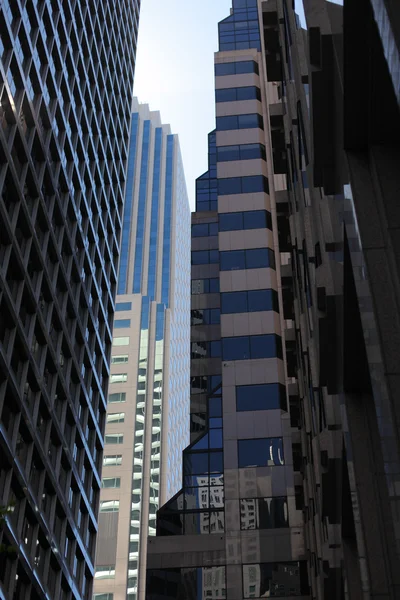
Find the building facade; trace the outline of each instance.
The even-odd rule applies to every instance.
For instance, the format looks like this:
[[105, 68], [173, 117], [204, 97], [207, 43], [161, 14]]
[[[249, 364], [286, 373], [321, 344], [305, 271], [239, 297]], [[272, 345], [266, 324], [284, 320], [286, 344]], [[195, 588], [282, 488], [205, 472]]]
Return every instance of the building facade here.
[[[149, 543], [148, 600], [167, 598], [311, 598], [320, 600], [399, 599], [399, 415], [397, 389], [400, 349], [399, 238], [399, 9], [391, 0], [345, 0], [344, 4], [322, 0], [233, 0], [232, 14], [219, 24], [220, 51], [215, 55], [216, 131], [209, 135], [209, 171], [197, 180], [197, 205], [192, 220], [192, 444], [184, 453], [183, 489], [158, 513], [158, 537]], [[212, 587], [205, 587], [205, 578], [214, 582]], [[214, 503], [217, 493], [223, 504]]]
[[170, 126], [162, 125], [159, 112], [150, 112], [148, 105], [139, 105], [135, 99], [133, 107], [120, 265], [119, 272], [105, 438], [94, 595], [95, 600], [144, 599], [146, 571], [147, 537], [156, 534], [156, 510], [181, 487], [182, 450], [189, 443], [190, 367], [190, 213], [178, 138], [170, 133]]
[[302, 498], [295, 472], [297, 431], [293, 431], [288, 405], [287, 389], [296, 379], [288, 375], [284, 338], [285, 327], [280, 271], [290, 262], [290, 249], [280, 249], [278, 202], [287, 189], [285, 172], [275, 173], [273, 165], [273, 138], [269, 102], [280, 106], [277, 86], [268, 82], [266, 75], [261, 8], [257, 0], [234, 0], [231, 14], [219, 24], [219, 51], [215, 57], [216, 130], [209, 134], [209, 170], [196, 181], [196, 211], [192, 216], [191, 381], [191, 444], [183, 454], [183, 488], [159, 511], [157, 537], [149, 541], [147, 598], [233, 599], [271, 597], [309, 597], [307, 558], [303, 528]]
[[0, 439], [0, 506], [9, 508], [0, 532], [0, 598], [7, 600], [37, 599], [81, 600], [91, 598], [99, 500], [102, 452], [120, 238], [140, 1], [2, 0], [0, 7]]

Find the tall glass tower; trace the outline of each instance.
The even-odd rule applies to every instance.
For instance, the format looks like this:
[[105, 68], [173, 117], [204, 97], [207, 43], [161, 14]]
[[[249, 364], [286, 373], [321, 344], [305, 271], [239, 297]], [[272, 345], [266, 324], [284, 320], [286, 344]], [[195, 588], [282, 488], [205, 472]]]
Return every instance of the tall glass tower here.
[[136, 0], [1, 0], [0, 11], [0, 505], [11, 508], [0, 531], [0, 597], [9, 600], [32, 599], [82, 600], [91, 598], [104, 430], [116, 283], [127, 159], [136, 45], [140, 2]]
[[135, 99], [133, 107], [121, 253], [108, 401], [99, 525], [99, 539], [96, 557], [95, 600], [144, 599], [146, 568], [147, 537], [156, 534], [156, 510], [179, 489], [181, 478], [182, 451], [189, 439], [190, 357], [190, 213], [178, 138], [170, 133], [170, 126], [162, 125], [159, 112], [150, 112], [148, 105], [139, 105]]

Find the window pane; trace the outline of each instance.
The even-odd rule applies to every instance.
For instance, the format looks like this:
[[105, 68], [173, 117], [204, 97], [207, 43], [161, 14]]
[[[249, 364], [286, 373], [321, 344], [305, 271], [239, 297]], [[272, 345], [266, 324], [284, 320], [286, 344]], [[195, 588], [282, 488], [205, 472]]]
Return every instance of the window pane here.
[[269, 358], [277, 356], [277, 352], [276, 341], [277, 336], [273, 335], [261, 335], [257, 336], [250, 336], [250, 348], [251, 358]]
[[121, 477], [110, 477], [108, 478], [103, 478], [101, 487], [104, 488], [120, 488]]
[[207, 264], [209, 263], [209, 253], [208, 249], [203, 251], [194, 251], [191, 253], [192, 261], [192, 265]]
[[215, 64], [215, 75], [218, 76], [231, 75], [235, 73], [235, 63], [221, 63], [219, 64]]
[[119, 510], [119, 500], [106, 500], [100, 502], [100, 513], [111, 512], [118, 512]]
[[105, 434], [105, 439], [104, 437], [105, 444], [122, 444], [123, 442], [123, 437], [124, 437], [122, 433], [118, 433], [114, 434]]
[[218, 293], [220, 290], [219, 282], [219, 278], [211, 278], [209, 281], [209, 289], [210, 293]]
[[268, 311], [275, 310], [276, 305], [273, 300], [275, 298], [276, 294], [275, 290], [249, 290], [248, 293], [248, 308], [249, 312]]
[[257, 114], [250, 114], [246, 115], [238, 115], [237, 119], [238, 121], [238, 128], [240, 129], [259, 128], [264, 128], [261, 126], [262, 122], [262, 118]]
[[238, 160], [240, 160], [240, 155], [239, 146], [234, 145], [232, 146], [227, 146], [223, 147], [223, 146], [217, 148], [217, 161], [220, 162]]
[[132, 303], [130, 302], [124, 302], [120, 303], [116, 303], [116, 311], [124, 311], [131, 310], [132, 308]]
[[216, 129], [220, 131], [229, 130], [234, 130], [238, 128], [238, 117], [236, 116], [226, 116], [222, 117], [217, 117], [216, 120]]
[[253, 61], [240, 61], [236, 63], [236, 74], [242, 74], [247, 73], [256, 72], [255, 70], [257, 66], [255, 62]]
[[235, 250], [233, 251], [226, 251], [220, 253], [220, 270], [223, 271], [236, 270], [245, 269], [246, 265], [245, 260], [245, 250]]
[[208, 452], [202, 453], [187, 453], [184, 457], [184, 474], [200, 474], [208, 472]]
[[213, 473], [219, 473], [223, 471], [223, 453], [221, 452], [211, 452], [210, 455], [210, 472]]
[[236, 194], [241, 193], [242, 187], [242, 178], [238, 177], [231, 178], [218, 179], [218, 195], [225, 195]]
[[245, 160], [261, 158], [266, 159], [266, 154], [265, 147], [261, 144], [244, 144], [240, 146], [240, 159]]
[[118, 403], [125, 402], [126, 400], [126, 393], [124, 392], [118, 392], [120, 393], [115, 393], [109, 394], [108, 398], [108, 402], [111, 403]]
[[279, 466], [284, 465], [283, 442], [282, 438], [259, 438], [261, 439], [238, 440], [238, 447], [239, 467], [274, 466]]
[[244, 598], [257, 598], [277, 596], [284, 597], [299, 596], [304, 593], [308, 593], [308, 585], [306, 590], [303, 589], [300, 573], [301, 570], [299, 562], [288, 562], [286, 563], [270, 563], [247, 565], [243, 565], [243, 581], [254, 582], [253, 585], [244, 586]]
[[266, 228], [267, 226], [267, 211], [259, 210], [261, 211], [247, 211], [243, 213], [244, 229], [259, 229]]
[[261, 99], [260, 90], [255, 86], [249, 86], [247, 87], [237, 88], [237, 90], [236, 97], [238, 101], [253, 99]]
[[219, 231], [230, 231], [239, 230], [243, 229], [243, 213], [239, 212], [240, 213], [221, 213], [219, 216]]
[[119, 374], [111, 374], [110, 378], [110, 382], [111, 384], [116, 383], [121, 383], [126, 382], [128, 377], [127, 373], [123, 373]]
[[260, 192], [264, 191], [264, 176], [250, 176], [248, 177], [242, 177], [242, 193], [253, 193]]
[[274, 255], [273, 251], [267, 248], [260, 248], [258, 249], [254, 249], [246, 250], [246, 268], [250, 269], [257, 268], [266, 268], [268, 267], [275, 268], [275, 262], [272, 263], [271, 259]]
[[225, 314], [248, 312], [247, 294], [246, 290], [241, 292], [230, 292], [221, 294], [221, 312]]
[[210, 357], [220, 357], [221, 355], [221, 341], [217, 340], [219, 341], [211, 341], [210, 344]]
[[229, 361], [232, 360], [244, 360], [250, 358], [250, 350], [249, 337], [240, 337], [226, 338], [222, 340], [223, 346], [223, 360]]
[[272, 409], [277, 409], [281, 408], [281, 399], [282, 387], [284, 392], [285, 388], [279, 384], [274, 383], [272, 384], [262, 384], [254, 385], [236, 386], [236, 403], [238, 411], [267, 410]]
[[129, 337], [115, 337], [117, 338], [113, 338], [112, 345], [115, 346], [125, 346], [129, 345]]
[[209, 289], [209, 286], [208, 279], [197, 279], [191, 281], [191, 293], [193, 294], [197, 294], [208, 293]]
[[217, 250], [210, 250], [209, 253], [209, 260], [210, 264], [215, 264], [219, 262], [219, 251]]
[[237, 92], [236, 88], [228, 88], [226, 89], [219, 89], [215, 90], [215, 98], [217, 103], [220, 102], [226, 102], [235, 101], [237, 97]]
[[125, 413], [109, 413], [111, 414], [107, 414], [106, 421], [108, 423], [120, 423], [124, 422]]
[[222, 403], [220, 398], [213, 398], [209, 399], [209, 416], [212, 417], [220, 417], [222, 414]]
[[209, 226], [209, 235], [211, 236], [218, 235], [218, 223], [214, 222], [216, 223], [210, 223]]
[[128, 355], [115, 355], [111, 357], [111, 364], [120, 364], [127, 363], [128, 361]]
[[112, 466], [121, 465], [122, 463], [122, 455], [105, 455], [103, 458], [103, 465], [104, 467], [108, 466]]
[[130, 323], [131, 323], [130, 319], [124, 319], [120, 320], [114, 320], [114, 328], [126, 328], [130, 327]]
[[208, 223], [204, 223], [202, 224], [198, 224], [192, 225], [192, 237], [204, 237], [208, 236]]

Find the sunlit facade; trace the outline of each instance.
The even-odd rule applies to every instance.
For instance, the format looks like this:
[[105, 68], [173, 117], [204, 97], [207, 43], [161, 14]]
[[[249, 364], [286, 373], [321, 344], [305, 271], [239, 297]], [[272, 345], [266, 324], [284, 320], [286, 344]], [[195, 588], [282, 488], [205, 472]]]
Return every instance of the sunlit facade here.
[[[12, 507], [0, 529], [0, 598], [8, 600], [91, 600], [92, 592], [103, 441], [121, 230], [140, 0], [28, 0], [0, 0], [0, 506]], [[14, 552], [3, 552], [9, 546]]]
[[103, 488], [100, 501], [99, 540], [96, 559], [95, 599], [111, 598], [117, 600], [143, 598], [146, 565], [147, 537], [156, 533], [156, 510], [180, 487], [182, 451], [189, 439], [190, 355], [190, 213], [178, 138], [170, 133], [170, 127], [161, 123], [160, 115], [134, 100], [133, 108], [120, 265], [112, 354], [103, 468]]

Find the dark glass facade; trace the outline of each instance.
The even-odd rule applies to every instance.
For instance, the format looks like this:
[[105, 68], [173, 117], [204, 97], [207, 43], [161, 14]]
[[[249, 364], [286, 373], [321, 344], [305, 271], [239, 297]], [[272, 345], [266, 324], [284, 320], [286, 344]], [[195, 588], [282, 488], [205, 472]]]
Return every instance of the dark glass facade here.
[[0, 596], [8, 600], [52, 598], [62, 600], [91, 599], [107, 392], [124, 189], [125, 185], [136, 45], [140, 1], [31, 1], [3, 0], [0, 6], [0, 433], [0, 505], [11, 507], [0, 533], [0, 542], [15, 549], [13, 553], [0, 552]]

